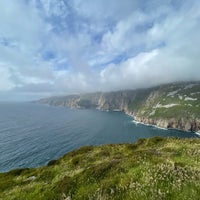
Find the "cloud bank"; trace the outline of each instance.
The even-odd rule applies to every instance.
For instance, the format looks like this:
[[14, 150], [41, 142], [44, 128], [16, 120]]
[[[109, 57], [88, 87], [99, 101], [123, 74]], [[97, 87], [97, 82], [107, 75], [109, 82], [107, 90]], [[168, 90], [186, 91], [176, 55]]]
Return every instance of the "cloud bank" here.
[[125, 89], [132, 89], [177, 81], [183, 81], [200, 80], [200, 5], [198, 0], [168, 0], [164, 1], [156, 0], [145, 1], [137, 0], [100, 0], [59, 0], [21, 0], [9, 2], [0, 0], [0, 100], [29, 100], [47, 96], [98, 91], [105, 91]]

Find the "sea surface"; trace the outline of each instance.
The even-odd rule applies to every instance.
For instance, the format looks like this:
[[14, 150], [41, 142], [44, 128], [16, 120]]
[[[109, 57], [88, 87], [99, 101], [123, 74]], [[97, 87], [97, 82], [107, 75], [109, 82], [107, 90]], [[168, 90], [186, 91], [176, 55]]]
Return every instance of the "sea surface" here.
[[0, 103], [0, 172], [8, 171], [15, 168], [34, 167], [45, 165], [52, 159], [56, 159], [73, 150], [86, 145], [98, 145], [114, 143], [128, 143], [133, 142], [141, 138], [146, 138], [155, 136], [176, 137], [199, 137], [195, 134], [174, 130], [164, 130], [149, 126], [134, 123], [131, 117], [121, 112], [109, 112], [96, 110], [78, 109], [72, 109], [64, 107], [56, 107], [31, 103]]

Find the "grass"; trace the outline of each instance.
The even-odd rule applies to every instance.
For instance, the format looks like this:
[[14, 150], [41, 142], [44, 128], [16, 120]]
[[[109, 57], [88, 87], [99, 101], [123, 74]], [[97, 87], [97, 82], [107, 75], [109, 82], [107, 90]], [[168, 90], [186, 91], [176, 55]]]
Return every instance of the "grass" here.
[[34, 169], [18, 169], [5, 173], [0, 173], [0, 200], [24, 200], [40, 200], [89, 199], [117, 199], [115, 200], [146, 199], [150, 200], [157, 199], [191, 199], [195, 200], [199, 199], [200, 193], [200, 139], [187, 139], [167, 138], [156, 137], [148, 139], [141, 139], [134, 143], [127, 144], [107, 145], [96, 147], [83, 147], [67, 154], [58, 160], [53, 160], [46, 166]]
[[[175, 118], [178, 119], [186, 119], [184, 120], [193, 119], [199, 119], [200, 117], [200, 89], [199, 84], [191, 88], [185, 89], [186, 85], [178, 84], [173, 86], [173, 87], [169, 85], [161, 88], [156, 91], [154, 95], [150, 95], [143, 105], [140, 106], [137, 113], [138, 116], [143, 117], [155, 119], [167, 119], [167, 120]], [[163, 105], [177, 104], [177, 105], [169, 108], [161, 107], [156, 107], [157, 104], [165, 106]], [[195, 100], [187, 100], [187, 97], [194, 99]], [[172, 93], [175, 91], [174, 95]]]

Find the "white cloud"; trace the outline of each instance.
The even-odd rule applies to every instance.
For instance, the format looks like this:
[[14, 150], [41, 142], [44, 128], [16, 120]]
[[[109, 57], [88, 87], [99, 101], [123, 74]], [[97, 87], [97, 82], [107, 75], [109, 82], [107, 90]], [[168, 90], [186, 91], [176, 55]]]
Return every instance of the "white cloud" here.
[[27, 49], [25, 50], [33, 51], [38, 49], [41, 45], [41, 38], [44, 37], [44, 31], [46, 27], [46, 25], [40, 16], [40, 15], [39, 11], [35, 8], [27, 4], [22, 1], [16, 1], [12, 2], [4, 1], [0, 1], [0, 22], [1, 26], [0, 35], [9, 39], [17, 41], [20, 45], [19, 47], [23, 50], [25, 48]]
[[[126, 61], [121, 63], [120, 65], [116, 65], [112, 64], [103, 70], [101, 72], [100, 77], [101, 75], [101, 80], [105, 86], [109, 86], [112, 88], [119, 89], [129, 89], [134, 88], [143, 87], [147, 86], [147, 77], [149, 80], [153, 80], [155, 81], [155, 77], [157, 79], [157, 74], [151, 72], [156, 70], [151, 68], [153, 67], [151, 66], [150, 65], [151, 61], [156, 58], [159, 54], [159, 50], [153, 50], [152, 52], [144, 53], [142, 53], [135, 57], [131, 58]], [[160, 82], [159, 81], [158, 79], [157, 82], [152, 83], [148, 82], [151, 86], [156, 84]], [[110, 90], [110, 88], [109, 87], [106, 89]]]
[[[133, 38], [124, 36], [127, 34], [127, 27], [126, 23], [130, 25], [128, 29], [133, 27], [128, 21], [124, 22], [122, 26], [117, 25], [118, 29], [112, 34], [108, 33], [105, 37], [109, 41], [105, 44], [114, 44], [116, 49], [123, 49], [125, 47], [126, 51], [135, 45], [143, 43], [145, 44], [147, 48], [153, 49], [128, 59], [128, 60], [119, 64], [111, 64], [100, 73], [104, 84], [116, 89], [119, 88], [123, 89], [130, 88], [150, 86], [162, 83], [166, 83], [176, 81], [200, 80], [200, 60], [198, 55], [200, 42], [199, 37], [200, 33], [199, 14], [200, 6], [194, 2], [189, 7], [184, 7], [177, 12], [171, 12], [166, 17], [161, 20], [154, 20], [154, 26], [148, 30], [138, 38], [136, 37], [137, 41], [134, 43], [135, 32], [131, 30], [130, 34], [133, 32]], [[160, 43], [162, 43], [160, 47], [153, 48], [153, 46]], [[129, 46], [125, 44], [128, 40]], [[152, 17], [148, 16], [148, 20]]]
[[89, 0], [85, 1], [79, 0], [73, 0], [72, 3], [79, 14], [84, 16], [90, 18], [96, 22], [102, 22], [104, 23], [99, 23], [102, 25], [108, 22], [104, 21], [107, 20], [117, 21], [127, 16], [131, 13], [137, 10], [138, 2], [139, 1], [131, 0], [125, 0], [116, 2], [116, 0], [108, 0], [110, 1], [104, 0], [99, 1]]
[[[141, 34], [138, 42], [138, 35], [140, 34], [135, 33], [135, 29], [137, 25], [142, 24], [146, 22], [148, 22], [148, 18], [143, 13], [139, 12], [136, 12], [132, 14], [125, 19], [119, 21], [116, 26], [113, 32], [110, 31], [106, 33], [103, 37], [102, 44], [103, 48], [109, 52], [110, 51], [116, 51], [121, 52], [131, 50], [129, 49], [135, 46], [140, 45], [141, 41]], [[139, 33], [142, 34], [144, 33]]]
[[14, 88], [14, 84], [10, 78], [10, 72], [9, 70], [5, 68], [5, 66], [0, 63], [0, 77], [1, 75], [0, 82], [0, 92], [3, 91], [5, 91], [10, 90]]
[[131, 89], [175, 81], [194, 80], [200, 80], [200, 60], [199, 56], [200, 36], [200, 5], [197, 0], [187, 1], [174, 1], [168, 0], [162, 3], [158, 0], [144, 3], [138, 0], [109, 1], [77, 0], [70, 1], [42, 0], [23, 0], [11, 2], [0, 1], [0, 72], [1, 76], [0, 81], [0, 91], [10, 90], [7, 96], [13, 95], [20, 97], [25, 96], [34, 97], [58, 94], [66, 94], [82, 92], [88, 92], [100, 90], [108, 90]]

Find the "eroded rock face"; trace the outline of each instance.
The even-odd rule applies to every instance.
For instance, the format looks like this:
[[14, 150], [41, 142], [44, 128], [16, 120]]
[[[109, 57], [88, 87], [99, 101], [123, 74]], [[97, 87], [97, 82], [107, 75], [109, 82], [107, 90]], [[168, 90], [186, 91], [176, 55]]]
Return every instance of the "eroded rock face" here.
[[177, 118], [169, 119], [154, 119], [142, 117], [139, 117], [135, 116], [135, 120], [139, 122], [141, 122], [147, 124], [156, 125], [156, 126], [168, 129], [170, 128], [183, 130], [185, 131], [200, 132], [200, 119], [188, 120], [181, 118], [183, 119], [175, 119]]
[[132, 95], [125, 92], [114, 92], [112, 93], [103, 93], [100, 97], [98, 101], [97, 106], [99, 109], [106, 110], [119, 110], [121, 111], [128, 110], [128, 106], [130, 101], [131, 101]]

